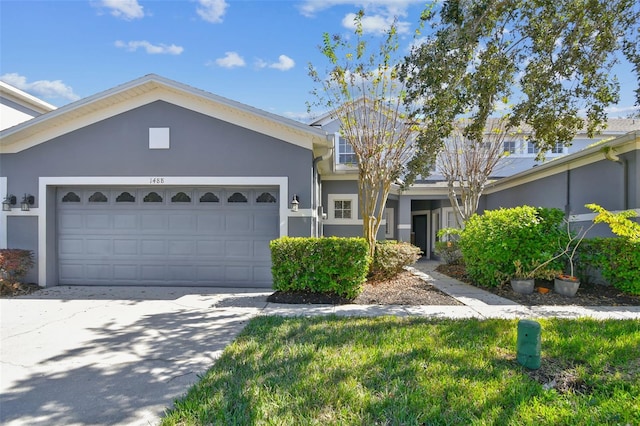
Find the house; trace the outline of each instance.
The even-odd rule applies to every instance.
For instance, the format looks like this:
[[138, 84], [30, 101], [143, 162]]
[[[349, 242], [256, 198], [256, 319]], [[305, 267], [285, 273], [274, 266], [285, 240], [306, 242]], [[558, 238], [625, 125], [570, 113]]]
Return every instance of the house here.
[[[290, 120], [154, 75], [149, 75], [46, 113], [0, 132], [0, 198], [12, 195], [34, 201], [24, 212], [17, 203], [0, 214], [0, 247], [33, 249], [38, 263], [28, 278], [42, 286], [69, 284], [98, 285], [198, 285], [269, 286], [271, 282], [269, 241], [280, 236], [312, 235], [314, 214], [312, 208], [314, 160], [331, 150], [333, 134]], [[295, 195], [300, 208], [291, 212], [290, 201]]]
[[[31, 249], [36, 254], [36, 266], [27, 279], [42, 286], [69, 285], [137, 285], [267, 287], [271, 285], [269, 241], [280, 236], [360, 236], [357, 174], [350, 157], [350, 147], [339, 135], [339, 123], [327, 116], [309, 125], [271, 114], [156, 75], [149, 75], [57, 109], [34, 110], [33, 117], [0, 131], [0, 198], [6, 201], [0, 214], [0, 247]], [[517, 173], [493, 183], [480, 203], [483, 209], [526, 203], [568, 208], [571, 213], [582, 214], [581, 202], [598, 202], [610, 210], [640, 207], [638, 164], [640, 157], [640, 133], [636, 131], [608, 142]], [[387, 202], [384, 221], [378, 237], [414, 242], [430, 257], [438, 229], [456, 224], [444, 183], [430, 180], [417, 183], [404, 192], [395, 186]], [[607, 160], [601, 149], [606, 146], [620, 163]]]

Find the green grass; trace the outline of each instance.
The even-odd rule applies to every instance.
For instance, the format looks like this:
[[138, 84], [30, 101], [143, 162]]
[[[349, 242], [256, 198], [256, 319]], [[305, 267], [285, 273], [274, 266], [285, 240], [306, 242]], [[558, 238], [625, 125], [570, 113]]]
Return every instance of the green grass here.
[[[254, 425], [318, 425], [527, 424], [571, 425], [640, 424], [640, 321], [542, 320], [542, 369], [531, 373], [515, 361], [517, 320], [432, 320], [421, 318], [300, 318], [260, 317], [251, 321], [242, 333], [213, 366], [165, 416], [162, 425]], [[547, 389], [541, 384], [554, 377], [567, 386]]]

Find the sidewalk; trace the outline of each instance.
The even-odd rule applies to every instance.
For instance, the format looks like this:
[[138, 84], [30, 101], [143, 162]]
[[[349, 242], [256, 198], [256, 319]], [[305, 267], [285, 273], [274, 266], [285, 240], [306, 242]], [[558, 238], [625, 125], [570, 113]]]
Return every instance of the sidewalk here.
[[446, 276], [435, 271], [438, 261], [421, 261], [412, 266], [411, 271], [442, 291], [465, 305], [463, 306], [366, 305], [295, 305], [267, 303], [259, 314], [263, 315], [300, 316], [322, 315], [357, 316], [375, 316], [384, 315], [407, 316], [422, 316], [436, 318], [477, 318], [481, 319], [490, 318], [516, 319], [529, 318], [570, 318], [589, 317], [599, 319], [640, 319], [640, 306], [525, 306]]

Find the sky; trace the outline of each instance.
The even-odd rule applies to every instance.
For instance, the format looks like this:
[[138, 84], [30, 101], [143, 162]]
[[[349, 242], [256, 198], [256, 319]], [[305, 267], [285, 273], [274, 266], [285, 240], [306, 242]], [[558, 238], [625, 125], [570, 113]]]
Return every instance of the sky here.
[[[324, 33], [346, 35], [353, 34], [353, 16], [361, 8], [365, 10], [364, 30], [373, 37], [380, 37], [396, 16], [399, 22], [401, 50], [408, 53], [420, 15], [426, 5], [426, 0], [168, 0], [72, 0], [66, 1], [0, 0], [0, 79], [47, 102], [59, 107], [152, 73], [267, 111], [301, 121], [309, 121], [306, 103], [316, 100], [311, 93], [315, 86], [308, 74], [309, 62], [321, 71], [327, 68], [327, 61], [319, 50]], [[638, 108], [633, 106], [636, 81], [629, 64], [623, 64], [615, 69], [622, 86], [620, 102], [609, 110], [610, 117], [623, 117]]]

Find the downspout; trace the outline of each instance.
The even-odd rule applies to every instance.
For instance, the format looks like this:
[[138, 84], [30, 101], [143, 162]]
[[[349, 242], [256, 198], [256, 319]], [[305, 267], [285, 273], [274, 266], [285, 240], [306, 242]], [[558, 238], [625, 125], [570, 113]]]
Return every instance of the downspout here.
[[[333, 144], [324, 155], [314, 158], [313, 163], [313, 181], [312, 196], [313, 204], [312, 208], [315, 213], [312, 217], [313, 223], [313, 237], [317, 237], [320, 236], [320, 222], [322, 213], [320, 210], [320, 200], [321, 194], [318, 189], [320, 184], [319, 179], [318, 167], [317, 166], [319, 162], [329, 159], [334, 152]], [[334, 135], [327, 134], [327, 138], [328, 140], [332, 139], [335, 145]]]
[[629, 174], [628, 159], [623, 157], [622, 159], [623, 171], [623, 210], [629, 210]]

